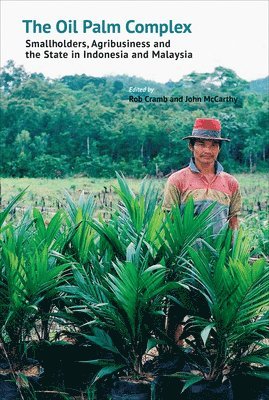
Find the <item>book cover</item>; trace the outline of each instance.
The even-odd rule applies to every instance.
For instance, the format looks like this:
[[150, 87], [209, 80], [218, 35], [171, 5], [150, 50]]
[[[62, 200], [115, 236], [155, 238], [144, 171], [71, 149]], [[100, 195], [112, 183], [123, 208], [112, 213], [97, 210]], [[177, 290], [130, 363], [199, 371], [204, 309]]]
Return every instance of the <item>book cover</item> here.
[[[268, 336], [269, 272], [265, 262], [268, 251], [268, 50], [268, 1], [52, 1], [2, 0], [1, 8], [0, 259], [0, 400], [31, 399], [47, 400], [58, 399], [150, 399], [153, 392], [159, 400], [174, 399], [212, 398], [256, 400], [268, 396]], [[196, 192], [195, 202], [184, 203], [184, 209], [162, 203], [164, 185], [171, 176], [173, 181], [168, 198], [182, 204], [192, 190]], [[185, 191], [179, 192], [181, 182], [173, 173], [188, 166], [185, 170]], [[238, 179], [243, 197], [241, 232], [237, 234], [237, 215], [240, 211], [240, 193]], [[188, 144], [185, 140], [195, 134], [200, 141]], [[198, 160], [202, 166], [210, 163], [210, 169], [198, 169]], [[138, 186], [146, 175], [150, 184]], [[205, 146], [210, 146], [211, 154], [203, 155]], [[180, 380], [166, 375], [176, 371]], [[217, 200], [221, 213], [214, 215]], [[224, 230], [229, 222], [234, 231]], [[116, 170], [118, 181], [115, 190]]]

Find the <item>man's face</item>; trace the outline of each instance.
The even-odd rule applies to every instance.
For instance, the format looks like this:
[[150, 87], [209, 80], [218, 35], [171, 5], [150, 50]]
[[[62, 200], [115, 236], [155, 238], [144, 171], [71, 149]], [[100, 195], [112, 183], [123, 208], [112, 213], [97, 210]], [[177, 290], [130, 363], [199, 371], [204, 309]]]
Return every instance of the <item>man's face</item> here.
[[195, 161], [201, 164], [207, 165], [215, 162], [217, 158], [220, 151], [219, 141], [210, 140], [198, 139], [195, 142], [194, 146], [189, 145], [189, 147], [193, 154]]

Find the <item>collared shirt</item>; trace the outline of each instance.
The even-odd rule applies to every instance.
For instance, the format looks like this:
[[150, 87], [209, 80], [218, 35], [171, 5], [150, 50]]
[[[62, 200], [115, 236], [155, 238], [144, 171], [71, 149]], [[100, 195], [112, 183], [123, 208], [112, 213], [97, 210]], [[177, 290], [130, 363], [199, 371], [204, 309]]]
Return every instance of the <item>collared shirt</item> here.
[[193, 198], [195, 206], [195, 213], [199, 214], [215, 201], [218, 212], [213, 225], [213, 233], [217, 234], [223, 226], [225, 226], [230, 218], [239, 215], [241, 208], [241, 196], [238, 182], [232, 175], [225, 173], [220, 163], [216, 161], [215, 168], [215, 175], [210, 183], [206, 178], [198, 169], [191, 158], [189, 166], [174, 173], [170, 176], [167, 182], [164, 193], [163, 209], [169, 211], [174, 204], [178, 204], [183, 211], [185, 204], [189, 197]]

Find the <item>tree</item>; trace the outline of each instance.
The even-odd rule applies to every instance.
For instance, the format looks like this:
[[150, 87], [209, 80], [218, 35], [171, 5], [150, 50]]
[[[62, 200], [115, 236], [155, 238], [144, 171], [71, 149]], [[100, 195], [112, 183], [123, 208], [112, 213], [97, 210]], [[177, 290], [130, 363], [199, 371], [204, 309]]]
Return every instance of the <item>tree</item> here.
[[9, 93], [12, 89], [17, 87], [21, 85], [21, 83], [25, 81], [29, 76], [25, 71], [23, 67], [24, 66], [16, 66], [14, 61], [12, 60], [8, 60], [2, 71], [0, 75], [0, 85], [2, 89], [5, 93]]

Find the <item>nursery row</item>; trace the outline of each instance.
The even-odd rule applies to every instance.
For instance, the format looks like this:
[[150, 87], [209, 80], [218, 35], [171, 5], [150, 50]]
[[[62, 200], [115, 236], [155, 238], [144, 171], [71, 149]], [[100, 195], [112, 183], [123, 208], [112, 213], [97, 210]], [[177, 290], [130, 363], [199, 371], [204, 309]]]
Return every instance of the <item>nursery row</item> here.
[[243, 229], [233, 232], [226, 227], [216, 236], [212, 235], [212, 226], [217, 212], [213, 204], [197, 216], [193, 201], [187, 202], [183, 215], [177, 206], [169, 213], [164, 213], [158, 201], [158, 192], [150, 185], [142, 183], [138, 193], [134, 194], [123, 177], [118, 175], [118, 186], [114, 188], [120, 200], [117, 209], [113, 210], [108, 221], [96, 216], [94, 198], [82, 196], [76, 202], [66, 193], [66, 206], [58, 210], [49, 222], [45, 221], [41, 212], [36, 209], [26, 211], [20, 221], [8, 219], [9, 214], [25, 193], [20, 192], [0, 214], [0, 400], [112, 399], [145, 400], [201, 399], [216, 400], [266, 400], [269, 395], [269, 271], [262, 245], [258, 252], [253, 245], [253, 237]]

